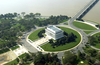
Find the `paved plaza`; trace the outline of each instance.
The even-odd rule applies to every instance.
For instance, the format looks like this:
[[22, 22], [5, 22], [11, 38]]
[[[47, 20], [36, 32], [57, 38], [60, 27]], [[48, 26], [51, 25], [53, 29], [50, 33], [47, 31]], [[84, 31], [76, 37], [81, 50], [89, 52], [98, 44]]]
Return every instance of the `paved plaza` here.
[[48, 41], [50, 38], [46, 36], [47, 37], [44, 37], [32, 43], [33, 44], [37, 46], [38, 46], [44, 43], [48, 42]]
[[44, 44], [47, 43], [50, 38], [51, 37], [46, 36], [44, 37], [43, 37], [37, 40], [33, 41], [32, 42], [29, 38], [27, 41], [29, 43], [39, 51], [45, 51], [39, 46]]
[[20, 45], [20, 47], [15, 50], [13, 50], [14, 53], [18, 56], [19, 56], [25, 53], [29, 53], [28, 52], [24, 47]]

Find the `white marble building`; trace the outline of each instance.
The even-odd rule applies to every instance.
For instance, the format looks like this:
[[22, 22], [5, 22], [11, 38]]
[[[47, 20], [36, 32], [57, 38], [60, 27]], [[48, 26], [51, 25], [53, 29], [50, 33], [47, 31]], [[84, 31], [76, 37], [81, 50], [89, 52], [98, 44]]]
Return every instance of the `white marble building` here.
[[55, 40], [60, 39], [58, 38], [64, 37], [63, 32], [61, 29], [53, 25], [54, 26], [50, 26], [45, 29], [45, 34], [49, 37], [54, 39]]

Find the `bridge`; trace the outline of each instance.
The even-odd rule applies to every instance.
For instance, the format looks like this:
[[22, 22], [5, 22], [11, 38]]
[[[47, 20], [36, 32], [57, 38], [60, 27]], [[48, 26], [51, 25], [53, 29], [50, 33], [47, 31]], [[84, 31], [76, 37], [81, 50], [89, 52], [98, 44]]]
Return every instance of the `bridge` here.
[[90, 11], [96, 4], [99, 0], [93, 0], [83, 8], [84, 9], [79, 12], [84, 11], [76, 18], [82, 19], [80, 18], [84, 17], [84, 15]]
[[73, 21], [77, 19], [75, 18], [80, 18], [81, 19], [89, 10], [93, 8], [93, 6], [100, 0], [91, 0], [82, 10], [77, 13], [74, 17], [70, 19], [69, 23], [72, 24]]
[[[86, 6], [73, 17], [68, 21], [68, 25], [72, 28], [76, 30], [82, 35], [82, 39], [81, 44], [77, 47], [79, 47], [80, 51], [82, 51], [82, 47], [80, 46], [84, 46], [82, 44], [84, 43], [85, 45], [88, 41], [88, 38], [85, 32], [84, 32], [80, 29], [76, 27], [73, 25], [73, 21], [77, 19], [75, 18], [82, 18], [84, 14], [85, 16], [86, 12], [87, 11], [88, 11], [100, 0], [91, 0]], [[85, 12], [85, 13], [84, 13], [84, 12]]]

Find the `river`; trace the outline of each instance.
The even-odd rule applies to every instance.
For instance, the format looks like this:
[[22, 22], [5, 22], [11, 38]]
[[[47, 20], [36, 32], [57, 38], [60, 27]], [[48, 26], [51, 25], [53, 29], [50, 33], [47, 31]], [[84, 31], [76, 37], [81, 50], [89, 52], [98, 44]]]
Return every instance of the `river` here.
[[[67, 16], [72, 17], [83, 8], [86, 4], [90, 2], [92, 0], [0, 0], [0, 14], [10, 13], [17, 12], [17, 13], [26, 12], [26, 14], [30, 13], [30, 12], [34, 13], [38, 12], [41, 13], [42, 16], [47, 16], [56, 15], [54, 16], [59, 15], [69, 15]], [[89, 20], [97, 22], [99, 22], [100, 24], [99, 20], [100, 22], [100, 9], [99, 5], [100, 7], [100, 2], [99, 2], [90, 10], [91, 11], [87, 13], [86, 16], [85, 15], [83, 19]]]

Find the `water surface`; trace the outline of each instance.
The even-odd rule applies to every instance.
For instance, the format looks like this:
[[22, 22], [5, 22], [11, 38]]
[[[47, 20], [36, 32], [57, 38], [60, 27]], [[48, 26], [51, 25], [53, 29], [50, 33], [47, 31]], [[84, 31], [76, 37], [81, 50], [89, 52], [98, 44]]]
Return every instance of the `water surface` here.
[[[0, 0], [0, 14], [4, 14], [7, 13], [11, 12], [9, 13], [18, 12], [16, 13], [26, 12], [26, 14], [30, 13], [30, 12], [34, 13], [38, 12], [42, 14], [41, 15], [45, 16], [58, 15], [67, 15], [71, 17], [72, 17], [83, 8], [86, 4], [90, 2], [92, 0]], [[98, 5], [94, 5], [96, 6], [92, 8], [94, 9], [90, 9], [92, 10], [83, 18], [86, 19], [91, 20], [97, 22], [99, 22], [100, 20], [99, 16], [100, 18], [100, 9], [99, 5], [100, 7], [100, 2], [98, 3], [96, 4]]]

